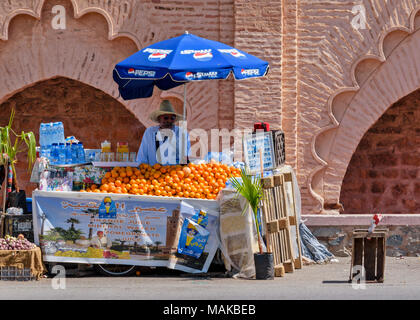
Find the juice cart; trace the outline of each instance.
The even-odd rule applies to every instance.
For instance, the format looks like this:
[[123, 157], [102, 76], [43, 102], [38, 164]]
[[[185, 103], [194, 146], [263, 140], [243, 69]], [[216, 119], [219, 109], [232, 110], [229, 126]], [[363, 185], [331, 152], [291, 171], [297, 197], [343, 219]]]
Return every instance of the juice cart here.
[[[187, 176], [180, 173], [181, 166], [168, 167], [168, 169], [179, 169], [175, 174], [171, 171], [166, 172], [165, 167], [146, 170], [137, 163], [91, 163], [96, 176], [100, 167], [103, 173], [97, 176], [101, 181], [100, 185], [86, 184], [78, 191], [52, 191], [34, 190], [33, 195], [33, 223], [35, 243], [42, 248], [44, 263], [62, 263], [93, 264], [100, 272], [110, 275], [124, 275], [135, 271], [135, 266], [164, 267], [192, 273], [207, 272], [219, 245], [219, 205], [214, 195], [222, 189], [226, 181], [225, 176], [212, 185], [213, 178], [203, 183], [203, 176], [207, 176], [207, 171], [212, 171], [214, 175], [220, 176], [217, 170], [207, 170], [202, 168], [212, 168], [212, 164], [196, 165], [197, 170], [204, 175], [188, 175], [191, 170], [186, 169]], [[114, 189], [121, 177], [113, 178], [118, 168], [122, 176], [122, 168], [126, 168], [126, 173], [135, 172], [130, 178], [137, 177], [124, 184], [124, 188]], [[189, 192], [191, 186], [202, 186], [206, 189], [191, 188], [197, 192]], [[209, 192], [208, 199], [204, 199], [205, 192]], [[194, 170], [195, 165], [184, 166]], [[184, 181], [179, 183], [173, 183], [171, 177], [176, 181]], [[159, 190], [166, 195], [161, 197]], [[237, 169], [231, 169], [237, 174]]]

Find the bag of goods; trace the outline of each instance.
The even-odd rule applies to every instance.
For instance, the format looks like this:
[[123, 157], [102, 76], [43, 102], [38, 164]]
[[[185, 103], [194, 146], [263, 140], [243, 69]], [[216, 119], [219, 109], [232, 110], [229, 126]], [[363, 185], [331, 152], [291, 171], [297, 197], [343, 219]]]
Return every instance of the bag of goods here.
[[246, 201], [242, 196], [238, 196], [234, 189], [227, 188], [222, 191], [218, 200], [220, 207], [220, 247], [222, 252], [222, 256], [226, 269], [232, 274], [234, 278], [253, 278], [255, 275], [254, 252], [258, 252], [258, 243], [257, 234], [254, 221], [253, 214], [250, 208], [243, 212], [246, 205]]
[[208, 240], [209, 236], [209, 232], [204, 228], [192, 220], [185, 218], [182, 228], [178, 246], [178, 253], [194, 257], [194, 258], [199, 259], [204, 250]]

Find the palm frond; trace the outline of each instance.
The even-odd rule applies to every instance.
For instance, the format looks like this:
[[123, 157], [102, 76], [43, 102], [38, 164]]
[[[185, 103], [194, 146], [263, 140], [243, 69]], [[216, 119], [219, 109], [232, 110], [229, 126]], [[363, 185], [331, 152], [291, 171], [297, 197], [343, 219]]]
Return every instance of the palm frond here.
[[262, 249], [260, 241], [260, 237], [258, 217], [258, 209], [260, 206], [260, 204], [264, 197], [264, 195], [260, 178], [250, 175], [245, 169], [241, 169], [241, 178], [239, 179], [235, 177], [231, 178], [232, 184], [237, 193], [235, 194], [238, 196], [240, 195], [245, 198], [247, 202], [245, 207], [243, 208], [242, 215], [244, 214], [249, 207], [252, 209], [254, 217], [256, 228], [260, 253], [262, 253]]
[[21, 137], [26, 144], [28, 148], [28, 171], [30, 171], [32, 166], [36, 159], [36, 141], [35, 136], [33, 132], [29, 132], [25, 133], [26, 132], [22, 131]]
[[[251, 175], [244, 169], [241, 172], [241, 176], [240, 180], [235, 177], [231, 179], [232, 184], [238, 195], [240, 195], [246, 199], [248, 204], [251, 208], [256, 217], [260, 203], [263, 198], [262, 186], [259, 178]], [[248, 208], [246, 207], [243, 212]]]
[[[33, 132], [29, 132], [25, 133], [23, 130], [19, 136], [12, 128], [12, 126], [15, 115], [15, 110], [16, 109], [12, 108], [10, 117], [8, 125], [4, 127], [0, 127], [0, 158], [1, 164], [6, 165], [9, 161], [12, 168], [14, 178], [16, 187], [18, 190], [18, 184], [15, 165], [17, 162], [17, 154], [23, 151], [22, 147], [25, 143], [28, 150], [27, 154], [29, 166], [28, 170], [30, 171], [32, 166], [36, 159], [36, 141], [35, 136]], [[7, 154], [8, 160], [3, 156]], [[14, 141], [11, 140], [14, 136]]]

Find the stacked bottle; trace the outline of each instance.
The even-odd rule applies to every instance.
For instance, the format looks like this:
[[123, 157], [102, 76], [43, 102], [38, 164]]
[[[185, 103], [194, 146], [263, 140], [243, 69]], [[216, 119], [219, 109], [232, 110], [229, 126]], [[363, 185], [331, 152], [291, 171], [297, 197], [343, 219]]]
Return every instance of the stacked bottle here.
[[[62, 122], [55, 122], [53, 123], [41, 123], [40, 127], [39, 136], [39, 141], [41, 148], [41, 157], [45, 157], [49, 159], [52, 164], [61, 165], [63, 164], [80, 163], [77, 150], [80, 146], [76, 144], [72, 147], [71, 143], [66, 143], [64, 132], [64, 127]], [[84, 150], [82, 150], [82, 151], [84, 155]]]
[[85, 153], [84, 148], [82, 142], [79, 142], [77, 145], [77, 157], [78, 163], [82, 163], [86, 162], [85, 157]]

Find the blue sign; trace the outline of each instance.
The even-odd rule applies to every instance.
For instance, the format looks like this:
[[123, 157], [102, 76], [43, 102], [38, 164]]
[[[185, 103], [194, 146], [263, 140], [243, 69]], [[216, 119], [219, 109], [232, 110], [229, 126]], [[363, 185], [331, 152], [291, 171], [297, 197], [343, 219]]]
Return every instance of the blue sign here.
[[115, 204], [112, 200], [111, 197], [107, 196], [108, 197], [105, 197], [101, 204], [99, 208], [99, 218], [106, 219], [116, 219], [117, 215], [117, 209]]

